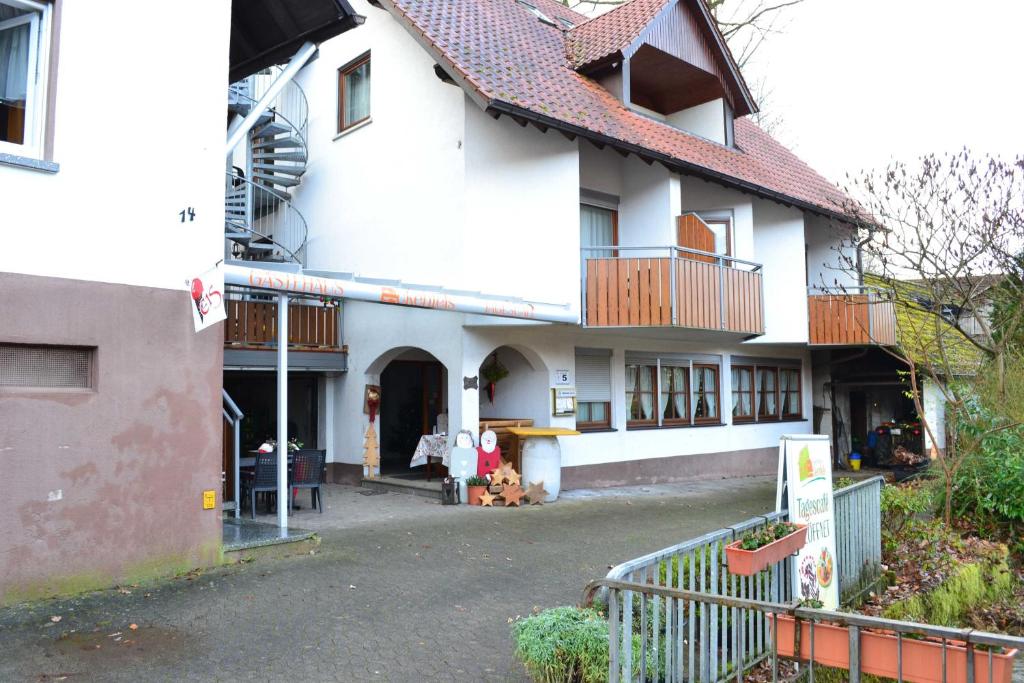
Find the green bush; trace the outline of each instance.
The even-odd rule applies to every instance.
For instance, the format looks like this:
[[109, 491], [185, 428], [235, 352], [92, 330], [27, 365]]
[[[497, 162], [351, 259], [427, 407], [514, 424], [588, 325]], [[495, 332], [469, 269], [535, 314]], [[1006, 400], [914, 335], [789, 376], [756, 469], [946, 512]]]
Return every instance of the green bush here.
[[959, 431], [961, 442], [972, 445], [971, 452], [964, 454], [962, 464], [953, 481], [953, 513], [958, 516], [973, 515], [980, 524], [993, 523], [1019, 524], [1024, 522], [1024, 426], [998, 429], [1000, 420], [985, 413], [977, 406], [972, 406], [972, 419], [960, 421]]
[[[539, 683], [595, 683], [608, 681], [609, 657], [609, 632], [608, 623], [601, 612], [590, 608], [556, 607], [515, 622], [512, 627], [512, 634], [515, 645], [515, 655], [524, 665], [532, 680]], [[634, 636], [632, 645], [633, 671], [639, 671], [641, 645], [639, 636]], [[652, 662], [649, 658], [648, 669], [652, 669]]]
[[907, 531], [916, 524], [920, 516], [935, 509], [933, 490], [917, 482], [898, 485], [886, 485], [882, 487], [880, 505], [883, 544], [890, 550], [895, 547]]

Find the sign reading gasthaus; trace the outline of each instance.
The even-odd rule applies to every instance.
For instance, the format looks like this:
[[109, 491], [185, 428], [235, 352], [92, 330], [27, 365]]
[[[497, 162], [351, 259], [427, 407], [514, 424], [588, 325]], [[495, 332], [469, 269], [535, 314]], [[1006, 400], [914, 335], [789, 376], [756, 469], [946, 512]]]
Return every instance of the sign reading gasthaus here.
[[788, 504], [790, 522], [807, 524], [808, 530], [806, 544], [797, 555], [794, 576], [794, 594], [803, 599], [822, 601], [824, 609], [839, 609], [839, 579], [837, 572], [831, 461], [828, 436], [820, 435], [785, 435], [780, 439], [777, 509], [782, 510]]

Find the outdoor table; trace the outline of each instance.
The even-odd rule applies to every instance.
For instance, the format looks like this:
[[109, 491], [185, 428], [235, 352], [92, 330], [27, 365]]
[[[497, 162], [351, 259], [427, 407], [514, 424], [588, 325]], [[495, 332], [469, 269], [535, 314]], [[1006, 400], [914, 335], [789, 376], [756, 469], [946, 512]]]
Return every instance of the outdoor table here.
[[[255, 468], [257, 451], [249, 451], [255, 455], [248, 457], [241, 457], [238, 459], [239, 465], [239, 469], [247, 469], [251, 470]], [[289, 468], [291, 467], [293, 459], [292, 453], [288, 452], [287, 461]], [[295, 504], [295, 509], [302, 509], [300, 505]], [[291, 473], [289, 471], [289, 478], [291, 477]]]
[[527, 486], [531, 483], [543, 482], [544, 488], [548, 493], [545, 502], [552, 502], [556, 500], [560, 490], [561, 468], [561, 458], [560, 447], [557, 437], [580, 435], [580, 431], [557, 427], [508, 427], [509, 432], [525, 440], [522, 457], [522, 480]]
[[440, 434], [431, 434], [421, 436], [410, 462], [410, 468], [428, 464], [429, 459], [441, 460], [442, 464], [447, 468], [449, 464], [448, 435], [445, 432]]

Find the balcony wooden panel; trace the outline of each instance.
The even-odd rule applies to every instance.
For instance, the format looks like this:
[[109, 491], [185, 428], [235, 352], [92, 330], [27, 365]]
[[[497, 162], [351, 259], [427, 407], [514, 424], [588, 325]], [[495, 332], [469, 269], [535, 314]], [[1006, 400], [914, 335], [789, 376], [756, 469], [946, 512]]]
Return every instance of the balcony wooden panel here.
[[[233, 348], [267, 349], [277, 347], [277, 302], [228, 299], [226, 303], [225, 346]], [[315, 306], [292, 303], [289, 307], [288, 343], [290, 348], [312, 351], [341, 351], [342, 345], [339, 336], [339, 323], [340, 307]]]
[[[761, 273], [688, 258], [616, 258], [585, 258], [586, 325], [593, 327], [676, 327], [733, 332], [753, 335], [763, 333]], [[672, 271], [675, 266], [675, 312], [672, 308]]]
[[890, 302], [880, 300], [870, 294], [844, 294], [817, 294], [808, 296], [809, 340], [810, 345], [896, 345], [896, 326], [894, 309]]

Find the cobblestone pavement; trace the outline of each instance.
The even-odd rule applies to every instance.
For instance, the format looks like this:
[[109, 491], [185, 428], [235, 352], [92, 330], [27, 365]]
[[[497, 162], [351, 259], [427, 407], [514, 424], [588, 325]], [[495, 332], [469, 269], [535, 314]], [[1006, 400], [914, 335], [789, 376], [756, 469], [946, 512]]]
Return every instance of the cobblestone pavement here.
[[749, 479], [571, 493], [554, 504], [516, 509], [449, 508], [427, 499], [399, 494], [364, 496], [351, 487], [329, 487], [326, 513], [298, 512], [293, 525], [318, 530], [323, 542], [315, 554], [220, 567], [167, 581], [0, 610], [0, 681], [343, 681], [523, 681], [525, 677], [513, 657], [508, 620], [537, 608], [576, 603], [587, 580], [605, 575], [610, 565], [766, 511], [774, 504], [774, 479]]

